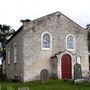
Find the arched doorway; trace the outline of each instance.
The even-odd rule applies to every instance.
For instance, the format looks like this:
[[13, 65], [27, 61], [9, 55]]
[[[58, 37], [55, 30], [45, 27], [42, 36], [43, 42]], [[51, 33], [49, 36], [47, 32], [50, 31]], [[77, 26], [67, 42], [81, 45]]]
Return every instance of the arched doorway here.
[[61, 67], [62, 75], [62, 79], [71, 79], [72, 77], [72, 67], [71, 60], [71, 56], [67, 54], [64, 54], [61, 59]]

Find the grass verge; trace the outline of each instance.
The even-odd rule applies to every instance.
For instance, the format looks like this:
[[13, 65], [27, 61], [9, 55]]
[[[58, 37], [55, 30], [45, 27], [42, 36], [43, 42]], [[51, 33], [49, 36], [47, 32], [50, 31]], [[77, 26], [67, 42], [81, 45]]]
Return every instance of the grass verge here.
[[88, 82], [81, 84], [73, 84], [73, 82], [71, 81], [55, 80], [50, 80], [47, 84], [43, 84], [39, 81], [34, 81], [23, 83], [17, 83], [4, 81], [0, 81], [0, 87], [1, 89], [0, 90], [18, 90], [18, 88], [22, 88], [26, 87], [30, 89], [31, 90], [90, 90], [90, 82]]

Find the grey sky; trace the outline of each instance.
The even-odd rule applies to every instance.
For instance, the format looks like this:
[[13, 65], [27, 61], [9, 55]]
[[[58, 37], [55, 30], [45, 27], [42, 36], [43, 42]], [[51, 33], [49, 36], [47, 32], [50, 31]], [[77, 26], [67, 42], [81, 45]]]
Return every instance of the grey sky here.
[[0, 24], [7, 24], [11, 26], [15, 29], [17, 30], [20, 26], [21, 25], [20, 20], [23, 19], [30, 19], [32, 20], [43, 16], [57, 11], [63, 12], [62, 13], [70, 18], [82, 26], [85, 27], [85, 25], [90, 23], [90, 0], [0, 0], [1, 1], [0, 8], [1, 13], [0, 16]]

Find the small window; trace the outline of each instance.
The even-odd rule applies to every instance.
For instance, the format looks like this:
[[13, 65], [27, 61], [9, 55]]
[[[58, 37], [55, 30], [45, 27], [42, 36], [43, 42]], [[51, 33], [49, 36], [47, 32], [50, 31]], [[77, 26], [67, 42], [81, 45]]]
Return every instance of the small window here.
[[16, 58], [17, 51], [16, 44], [14, 44], [14, 63], [17, 63], [17, 56]]
[[67, 50], [75, 50], [75, 38], [72, 34], [68, 34], [70, 35], [67, 35], [66, 40], [66, 46]]
[[7, 61], [9, 65], [10, 63], [10, 53], [9, 49], [7, 53], [8, 59]]
[[51, 49], [52, 45], [52, 37], [50, 33], [48, 32], [44, 32], [42, 35], [42, 42], [41, 40], [42, 45], [42, 49], [46, 49], [47, 50]]
[[81, 57], [79, 56], [78, 55], [76, 60], [78, 60], [76, 62], [80, 64], [81, 64]]
[[3, 61], [2, 69], [5, 70], [5, 61]]

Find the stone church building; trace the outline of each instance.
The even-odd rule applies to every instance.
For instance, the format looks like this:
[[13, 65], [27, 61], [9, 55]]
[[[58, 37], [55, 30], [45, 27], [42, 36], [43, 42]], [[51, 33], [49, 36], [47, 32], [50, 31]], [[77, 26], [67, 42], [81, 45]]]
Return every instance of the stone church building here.
[[40, 78], [40, 73], [42, 69], [46, 69], [49, 71], [49, 75], [52, 76], [52, 75], [56, 75], [58, 79], [73, 79], [74, 77], [74, 70], [73, 68], [75, 63], [78, 62], [80, 65], [81, 63], [83, 77], [84, 76], [86, 75], [85, 73], [89, 71], [89, 65], [88, 52], [87, 31], [79, 25], [70, 19], [66, 16], [59, 12], [55, 12], [55, 13], [50, 14], [37, 19], [32, 21], [27, 19], [22, 21], [23, 24], [15, 34], [7, 41], [6, 48], [6, 62], [5, 60], [6, 75], [7, 79], [14, 79], [16, 75], [17, 76], [20, 76], [23, 82], [34, 80], [39, 80]]

